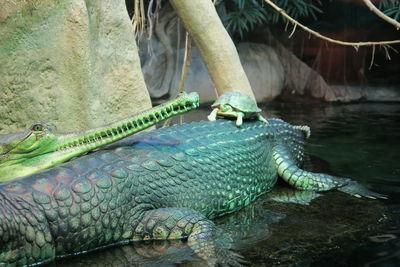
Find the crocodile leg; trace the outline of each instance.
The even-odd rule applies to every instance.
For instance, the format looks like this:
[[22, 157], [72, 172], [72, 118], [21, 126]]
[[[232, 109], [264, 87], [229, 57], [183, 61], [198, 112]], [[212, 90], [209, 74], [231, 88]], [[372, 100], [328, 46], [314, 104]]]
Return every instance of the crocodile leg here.
[[315, 173], [303, 170], [298, 167], [290, 152], [286, 146], [281, 144], [275, 146], [273, 150], [273, 155], [277, 168], [278, 175], [289, 184], [300, 190], [326, 191], [328, 190], [335, 189], [357, 197], [365, 197], [373, 199], [380, 198], [387, 198], [386, 196], [373, 192], [369, 190], [360, 184], [348, 178], [342, 178], [320, 173]]
[[243, 261], [241, 256], [229, 250], [222, 245], [217, 243], [216, 230], [214, 223], [203, 215], [189, 208], [162, 208], [148, 211], [144, 215], [141, 221], [136, 228], [133, 237], [134, 240], [167, 239], [180, 239], [187, 238], [189, 247], [201, 258], [205, 260], [208, 264], [213, 266], [217, 264], [232, 266], [242, 266]]
[[298, 167], [295, 161], [292, 157], [290, 152], [286, 146], [282, 145], [276, 145], [273, 150], [273, 155], [277, 167], [277, 171], [280, 177], [288, 183], [293, 186], [297, 189], [304, 190], [325, 191], [337, 188], [343, 186], [347, 184], [349, 179], [339, 178], [325, 174], [315, 173], [303, 170]]

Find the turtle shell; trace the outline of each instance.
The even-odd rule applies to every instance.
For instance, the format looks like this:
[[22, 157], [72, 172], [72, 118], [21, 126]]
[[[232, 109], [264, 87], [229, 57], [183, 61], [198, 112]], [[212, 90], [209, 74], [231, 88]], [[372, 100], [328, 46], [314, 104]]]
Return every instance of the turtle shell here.
[[220, 105], [227, 104], [240, 111], [248, 113], [254, 113], [261, 112], [261, 109], [259, 109], [255, 100], [248, 96], [242, 93], [236, 92], [227, 92], [222, 95], [212, 104], [212, 108], [214, 108]]

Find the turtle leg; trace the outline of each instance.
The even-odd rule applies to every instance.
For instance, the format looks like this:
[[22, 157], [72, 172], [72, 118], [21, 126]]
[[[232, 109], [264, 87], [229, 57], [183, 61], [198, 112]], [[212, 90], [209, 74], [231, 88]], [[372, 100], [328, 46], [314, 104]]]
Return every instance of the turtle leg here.
[[218, 108], [214, 108], [212, 112], [210, 113], [208, 117], [207, 117], [209, 121], [215, 121], [216, 119], [217, 114], [218, 112]]
[[268, 125], [269, 123], [261, 114], [257, 114], [257, 117], [259, 121], [263, 122]]
[[237, 114], [236, 126], [240, 127], [243, 123], [243, 121], [244, 113], [240, 112], [235, 113]]
[[315, 173], [303, 170], [298, 167], [290, 152], [286, 146], [280, 144], [273, 147], [273, 156], [277, 167], [277, 171], [280, 177], [288, 183], [298, 189], [302, 190], [325, 191], [333, 189], [337, 189], [341, 191], [357, 197], [366, 197], [374, 199], [377, 198], [386, 198], [385, 196], [371, 191], [355, 181], [348, 178], [342, 178], [320, 173]]

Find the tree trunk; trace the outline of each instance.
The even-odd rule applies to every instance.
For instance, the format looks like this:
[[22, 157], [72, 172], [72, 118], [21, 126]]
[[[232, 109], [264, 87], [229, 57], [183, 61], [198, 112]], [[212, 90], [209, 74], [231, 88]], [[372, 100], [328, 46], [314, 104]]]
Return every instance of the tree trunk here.
[[228, 92], [235, 91], [244, 93], [254, 98], [254, 95], [247, 77], [243, 69], [235, 46], [233, 42], [224, 27], [211, 1], [212, 0], [197, 0], [193, 1], [185, 0], [171, 0], [170, 2], [173, 6], [199, 49], [217, 91], [218, 95]]

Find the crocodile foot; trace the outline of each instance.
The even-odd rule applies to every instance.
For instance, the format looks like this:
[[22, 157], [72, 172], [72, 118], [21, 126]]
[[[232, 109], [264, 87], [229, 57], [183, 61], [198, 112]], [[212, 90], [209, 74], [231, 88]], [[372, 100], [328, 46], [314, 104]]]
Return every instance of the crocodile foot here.
[[209, 266], [225, 266], [240, 267], [245, 266], [248, 262], [244, 260], [244, 257], [239, 254], [227, 249], [224, 249], [220, 248], [216, 250], [216, 254], [217, 256], [216, 260], [217, 261], [207, 262], [212, 264]]
[[209, 266], [232, 266], [236, 267], [243, 266], [244, 260], [240, 255], [230, 250], [231, 243], [220, 237], [216, 234], [216, 228], [213, 222], [198, 212], [188, 208], [162, 208], [146, 211], [143, 216], [142, 219], [136, 227], [132, 240], [159, 240], [187, 239], [189, 247], [194, 251], [195, 255], [201, 259]]
[[387, 199], [386, 195], [381, 194], [371, 191], [362, 185], [355, 181], [350, 180], [346, 185], [341, 187], [336, 190], [338, 190], [351, 195], [359, 198], [364, 197], [372, 199]]

